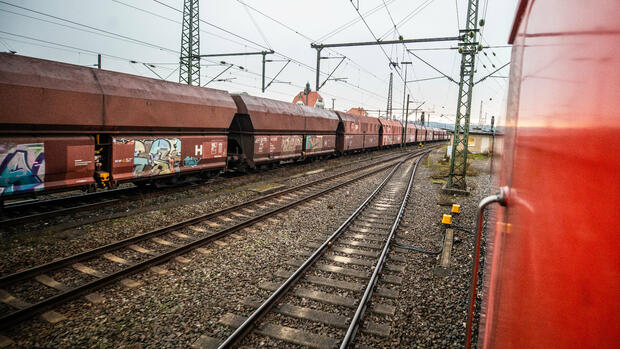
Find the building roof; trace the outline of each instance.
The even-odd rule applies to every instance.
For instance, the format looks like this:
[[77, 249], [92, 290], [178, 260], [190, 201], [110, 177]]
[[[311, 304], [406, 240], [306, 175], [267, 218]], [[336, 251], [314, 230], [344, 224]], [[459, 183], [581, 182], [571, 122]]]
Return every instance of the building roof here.
[[356, 107], [358, 108], [352, 108], [347, 111], [347, 113], [360, 116], [368, 116], [367, 113], [364, 108], [360, 107]]
[[300, 91], [294, 98], [292, 102], [293, 104], [297, 104], [300, 100], [304, 105], [312, 106], [313, 108], [318, 100], [318, 99], [322, 99], [322, 96], [315, 91], [311, 91], [307, 97], [307, 104], [306, 101], [306, 96], [303, 91]]

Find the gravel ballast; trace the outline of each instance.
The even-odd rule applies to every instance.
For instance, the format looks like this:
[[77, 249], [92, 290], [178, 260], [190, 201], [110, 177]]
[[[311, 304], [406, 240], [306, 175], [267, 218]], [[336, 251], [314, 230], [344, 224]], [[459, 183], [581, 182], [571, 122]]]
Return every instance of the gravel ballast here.
[[[15, 347], [188, 348], [202, 335], [224, 339], [233, 331], [218, 321], [228, 312], [247, 317], [254, 308], [242, 304], [248, 295], [257, 301], [263, 301], [271, 292], [258, 287], [261, 282], [283, 282], [275, 271], [294, 269], [287, 261], [300, 258], [300, 252], [312, 250], [308, 243], [318, 243], [335, 230], [367, 197], [390, 171], [384, 171], [288, 211], [222, 239], [220, 244], [208, 244], [206, 253], [195, 250], [183, 255], [186, 260], [174, 260], [160, 265], [161, 270], [149, 270], [130, 276], [138, 285], [130, 288], [118, 282], [96, 292], [104, 298], [104, 303], [94, 304], [82, 298], [67, 303], [55, 309], [67, 318], [55, 324], [36, 318], [0, 332], [15, 342]], [[380, 280], [378, 286], [398, 291], [397, 299], [375, 298], [396, 307], [394, 316], [367, 314], [365, 320], [391, 325], [390, 337], [386, 338], [359, 332], [354, 343], [384, 348], [459, 348], [464, 346], [474, 235], [456, 230], [449, 268], [439, 268], [436, 256], [398, 249], [398, 255], [406, 257], [396, 263], [405, 266], [404, 273], [383, 270], [384, 274], [402, 277], [402, 284], [391, 284]], [[15, 243], [17, 254], [11, 257], [10, 251], [2, 251], [0, 268], [14, 270], [130, 236], [186, 218], [245, 201], [257, 194], [246, 189], [234, 191], [228, 189], [212, 193], [208, 201], [146, 211], [142, 214], [93, 224], [56, 241], [40, 239]], [[462, 213], [453, 219], [455, 224], [473, 228], [476, 208], [479, 201], [491, 192], [487, 158], [472, 160], [472, 165], [479, 175], [468, 177], [470, 197], [457, 197], [441, 194], [441, 183], [437, 183], [437, 161], [446, 153], [443, 146], [420, 163], [409, 203], [397, 234], [397, 241], [436, 252], [441, 246], [444, 228], [440, 223], [442, 214], [449, 212], [448, 201], [461, 204]], [[343, 165], [328, 169], [325, 165], [312, 168], [310, 163], [304, 172], [323, 167], [325, 171], [294, 178], [285, 184], [291, 186], [326, 177], [361, 165]], [[253, 334], [244, 340], [244, 347], [300, 347], [265, 336]], [[336, 313], [339, 308], [303, 298], [286, 297], [292, 304]], [[305, 327], [328, 336], [337, 332], [320, 324], [307, 321]], [[290, 322], [288, 317], [271, 313], [268, 319], [285, 326]], [[106, 260], [92, 265], [108, 270], [118, 267]], [[130, 259], [133, 252], [127, 251], [117, 256]], [[74, 270], [76, 276], [67, 276], [67, 282], [83, 275]], [[264, 178], [263, 183], [278, 182], [277, 178]], [[314, 271], [314, 276], [326, 276], [324, 272]], [[349, 277], [341, 276], [342, 281], [356, 281]], [[62, 282], [63, 275], [50, 275]], [[355, 247], [359, 250], [371, 251], [363, 247]]]
[[201, 214], [244, 202], [261, 195], [251, 189], [271, 184], [283, 184], [289, 187], [309, 182], [371, 163], [380, 157], [397, 155], [398, 151], [383, 151], [355, 155], [306, 164], [302, 164], [240, 177], [225, 179], [220, 183], [207, 184], [190, 188], [170, 195], [140, 200], [118, 207], [108, 207], [89, 214], [98, 217], [107, 217], [111, 214], [132, 213], [130, 215], [65, 229], [65, 222], [79, 221], [78, 217], [73, 216], [61, 217], [59, 221], [41, 222], [7, 229], [0, 237], [0, 274], [4, 275], [47, 262], [57, 258], [74, 254], [119, 240]]
[[257, 285], [264, 281], [274, 281], [272, 274], [280, 268], [287, 268], [286, 261], [293, 251], [301, 250], [311, 236], [328, 234], [337, 228], [387, 174], [388, 169], [326, 196], [278, 215], [273, 220], [253, 226], [240, 233], [241, 239], [229, 236], [222, 240], [226, 245], [210, 244], [208, 256], [196, 251], [183, 255], [191, 262], [185, 263], [174, 261], [160, 265], [168, 272], [162, 275], [148, 271], [130, 277], [141, 284], [136, 288], [127, 288], [119, 283], [98, 291], [105, 299], [104, 304], [92, 304], [82, 299], [65, 304], [56, 310], [68, 319], [52, 325], [38, 319], [28, 321], [6, 331], [6, 335], [21, 346], [82, 347], [88, 346], [115, 347], [189, 347], [201, 335], [206, 334], [224, 338], [230, 333], [230, 329], [218, 323], [218, 319], [227, 312], [233, 311], [240, 315], [247, 314], [249, 310], [244, 308], [241, 301], [249, 295], [264, 299], [270, 292], [259, 289]]

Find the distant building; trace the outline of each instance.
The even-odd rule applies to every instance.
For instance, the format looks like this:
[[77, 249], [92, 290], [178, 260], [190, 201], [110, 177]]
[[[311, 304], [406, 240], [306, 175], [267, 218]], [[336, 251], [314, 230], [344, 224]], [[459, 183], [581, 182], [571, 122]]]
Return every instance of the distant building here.
[[313, 107], [320, 107], [320, 108], [324, 107], [323, 99], [321, 95], [316, 91], [312, 91], [306, 96], [302, 90], [294, 98], [292, 102], [294, 104], [302, 104], [307, 105]]
[[360, 116], [368, 116], [368, 114], [365, 110], [364, 108], [358, 107], [356, 108], [352, 108], [347, 111], [347, 113]]
[[[470, 131], [468, 139], [468, 152], [476, 154], [489, 154], [493, 152], [497, 152], [496, 146], [494, 143], [496, 138], [504, 135], [491, 132], [477, 131]], [[448, 158], [451, 156], [451, 146], [453, 142], [454, 135], [452, 135], [447, 151]]]

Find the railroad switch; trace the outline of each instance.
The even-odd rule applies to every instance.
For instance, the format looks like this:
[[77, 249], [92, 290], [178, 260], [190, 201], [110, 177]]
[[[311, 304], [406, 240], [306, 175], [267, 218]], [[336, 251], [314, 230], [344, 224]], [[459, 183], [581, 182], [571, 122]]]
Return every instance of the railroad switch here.
[[442, 220], [442, 224], [449, 225], [453, 224], [452, 223], [452, 216], [448, 214], [443, 214]]

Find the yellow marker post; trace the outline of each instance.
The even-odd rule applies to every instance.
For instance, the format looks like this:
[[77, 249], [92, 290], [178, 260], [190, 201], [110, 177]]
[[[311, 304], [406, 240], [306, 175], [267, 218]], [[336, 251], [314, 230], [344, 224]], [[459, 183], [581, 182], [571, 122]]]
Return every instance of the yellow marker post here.
[[448, 214], [443, 214], [442, 220], [442, 224], [451, 225], [452, 221], [452, 216]]
[[453, 204], [451, 210], [452, 213], [456, 213], [456, 214], [460, 213], [460, 205], [458, 204]]

